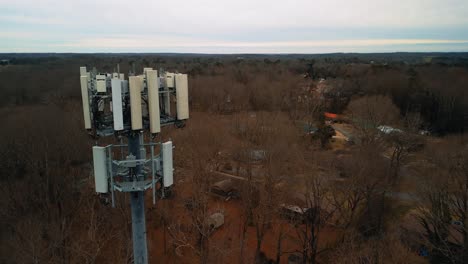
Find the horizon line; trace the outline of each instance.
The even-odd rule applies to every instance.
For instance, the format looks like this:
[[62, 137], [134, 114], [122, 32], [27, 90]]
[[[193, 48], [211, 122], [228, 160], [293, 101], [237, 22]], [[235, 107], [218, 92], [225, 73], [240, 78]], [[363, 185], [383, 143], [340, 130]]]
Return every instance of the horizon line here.
[[195, 52], [144, 52], [146, 51], [138, 52], [124, 52], [126, 51], [117, 52], [119, 51], [105, 52], [94, 51], [90, 52], [85, 51], [79, 52], [49, 52], [35, 51], [13, 52], [0, 52], [1, 55], [12, 54], [75, 54], [79, 55], [82, 54], [86, 55], [99, 54], [149, 54], [162, 55], [166, 54], [185, 55], [316, 55], [349, 54], [395, 54], [402, 53], [425, 54], [430, 54], [439, 53], [443, 54], [454, 53], [460, 54], [461, 53], [468, 53], [468, 49], [467, 51], [399, 51], [377, 52], [356, 52], [350, 51], [334, 52], [312, 53], [303, 53], [273, 52], [267, 53], [257, 52], [235, 52], [217, 53]]

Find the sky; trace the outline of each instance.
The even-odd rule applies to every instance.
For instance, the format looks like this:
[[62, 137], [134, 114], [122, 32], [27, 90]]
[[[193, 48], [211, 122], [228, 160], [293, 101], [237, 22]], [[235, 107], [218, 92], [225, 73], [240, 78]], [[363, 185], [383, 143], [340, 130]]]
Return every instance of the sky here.
[[270, 0], [126, 0], [0, 0], [0, 53], [21, 52], [82, 52], [86, 53], [105, 52], [154, 52], [205, 53], [320, 53], [343, 52], [458, 52], [468, 52], [468, 0], [290, 0], [286, 1]]

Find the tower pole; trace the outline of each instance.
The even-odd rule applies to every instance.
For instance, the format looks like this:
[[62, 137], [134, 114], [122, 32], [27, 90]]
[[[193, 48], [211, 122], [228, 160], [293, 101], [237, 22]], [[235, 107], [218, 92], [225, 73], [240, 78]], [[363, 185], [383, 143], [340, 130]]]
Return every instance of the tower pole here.
[[[130, 192], [131, 212], [132, 216], [132, 232], [133, 244], [134, 264], [148, 264], [148, 259], [146, 237], [145, 209], [144, 202], [144, 191], [136, 191], [134, 192]], [[142, 133], [130, 132], [128, 139], [129, 152], [137, 158], [135, 159], [141, 159], [140, 150], [140, 142], [142, 135]], [[141, 165], [137, 165], [135, 172], [135, 177], [141, 173]]]

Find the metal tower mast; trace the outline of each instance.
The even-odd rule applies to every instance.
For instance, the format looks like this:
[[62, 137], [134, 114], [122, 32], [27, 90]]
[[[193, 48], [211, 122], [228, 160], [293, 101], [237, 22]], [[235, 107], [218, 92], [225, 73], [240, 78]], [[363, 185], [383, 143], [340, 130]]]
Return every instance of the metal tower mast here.
[[[144, 205], [144, 191], [135, 191], [130, 193], [131, 210], [132, 220], [132, 233], [133, 245], [134, 263], [139, 264], [144, 264], [148, 263], [148, 258], [146, 238], [145, 206]], [[138, 159], [141, 159], [140, 150], [140, 143], [143, 139], [141, 134], [128, 135], [128, 140], [129, 152]], [[138, 165], [135, 172], [137, 175], [141, 174], [142, 166]]]

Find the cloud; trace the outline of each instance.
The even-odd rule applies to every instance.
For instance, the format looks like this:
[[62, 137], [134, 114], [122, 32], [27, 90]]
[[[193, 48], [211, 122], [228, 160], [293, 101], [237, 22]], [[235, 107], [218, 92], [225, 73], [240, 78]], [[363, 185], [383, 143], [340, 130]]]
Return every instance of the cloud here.
[[359, 46], [403, 45], [438, 44], [468, 44], [468, 40], [451, 40], [429, 39], [359, 39], [339, 40], [283, 41], [255, 42], [240, 42], [218, 41], [205, 40], [185, 38], [170, 38], [135, 36], [128, 36], [126, 37], [118, 37], [98, 38], [84, 39], [71, 43], [55, 45], [61, 47], [107, 48], [152, 48], [156, 49], [161, 48], [172, 47], [261, 47], [315, 47], [332, 46], [336, 47]]
[[33, 24], [38, 25], [36, 24], [45, 25], [51, 25], [64, 24], [68, 22], [64, 19], [52, 18], [48, 17], [26, 16], [28, 15], [3, 15], [1, 16], [0, 17], [0, 21], [21, 24]]
[[116, 51], [125, 52], [167, 52], [176, 51], [214, 53], [235, 53], [244, 52], [251, 53], [255, 52], [260, 53], [299, 53], [303, 52], [308, 53], [350, 51], [359, 51], [370, 47], [379, 50], [391, 48], [395, 50], [410, 46], [422, 48], [437, 45], [455, 45], [468, 47], [468, 40], [430, 39], [354, 39], [332, 40], [312, 40], [290, 41], [222, 41], [194, 38], [153, 37], [143, 36], [118, 36], [114, 37], [81, 39], [72, 42], [53, 45], [56, 49], [80, 49], [93, 51], [108, 52]]
[[[299, 50], [309, 50], [314, 47], [330, 46], [347, 52], [353, 47], [370, 51], [386, 46], [410, 46], [443, 47], [468, 50], [463, 40], [468, 38], [468, 1], [454, 0], [408, 0], [404, 1], [386, 0], [293, 0], [285, 1], [263, 0], [194, 0], [165, 1], [137, 0], [131, 2], [120, 0], [82, 0], [78, 1], [66, 0], [18, 0], [12, 1], [0, 0], [0, 50], [7, 50], [12, 47], [31, 47], [37, 51], [55, 49], [59, 51], [84, 51], [105, 49], [111, 51], [146, 49], [157, 51], [161, 49], [190, 51], [194, 48], [207, 50], [211, 47], [215, 50], [283, 50], [288, 52], [295, 48]], [[34, 48], [34, 41], [39, 41]]]

